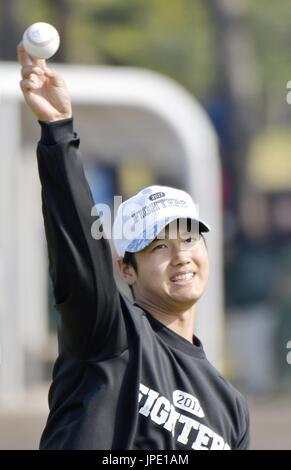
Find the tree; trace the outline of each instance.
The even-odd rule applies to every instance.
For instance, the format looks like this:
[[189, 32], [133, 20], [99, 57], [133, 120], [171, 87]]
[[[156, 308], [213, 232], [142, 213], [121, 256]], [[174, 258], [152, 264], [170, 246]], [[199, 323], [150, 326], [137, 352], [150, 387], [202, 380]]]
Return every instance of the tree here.
[[209, 7], [211, 11], [216, 31], [216, 59], [218, 75], [218, 93], [223, 99], [228, 112], [228, 124], [231, 137], [231, 148], [232, 154], [229, 161], [233, 167], [233, 172], [236, 182], [235, 186], [238, 192], [237, 197], [241, 199], [243, 195], [251, 190], [246, 172], [246, 165], [249, 148], [254, 136], [258, 132], [259, 120], [259, 97], [258, 78], [256, 74], [256, 69], [252, 39], [250, 34], [248, 10], [245, 1], [241, 0], [232, 1], [228, 0], [209, 0]]

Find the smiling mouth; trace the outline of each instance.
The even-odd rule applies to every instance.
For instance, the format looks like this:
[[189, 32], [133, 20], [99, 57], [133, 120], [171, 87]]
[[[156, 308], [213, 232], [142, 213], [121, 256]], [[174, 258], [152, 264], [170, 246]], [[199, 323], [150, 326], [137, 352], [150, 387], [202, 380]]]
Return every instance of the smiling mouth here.
[[191, 281], [194, 277], [195, 273], [193, 271], [192, 273], [188, 273], [177, 275], [172, 278], [171, 277], [171, 282], [177, 283]]

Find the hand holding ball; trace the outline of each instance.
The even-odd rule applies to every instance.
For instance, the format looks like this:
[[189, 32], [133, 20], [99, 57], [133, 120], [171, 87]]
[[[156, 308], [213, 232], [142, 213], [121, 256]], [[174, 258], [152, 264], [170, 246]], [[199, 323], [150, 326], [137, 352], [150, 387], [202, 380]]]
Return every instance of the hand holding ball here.
[[47, 23], [42, 22], [38, 22], [33, 24], [26, 29], [23, 35], [23, 45], [25, 49], [31, 57], [36, 58], [47, 59], [51, 57], [55, 54], [59, 47], [60, 43], [60, 38], [57, 30], [51, 25]]

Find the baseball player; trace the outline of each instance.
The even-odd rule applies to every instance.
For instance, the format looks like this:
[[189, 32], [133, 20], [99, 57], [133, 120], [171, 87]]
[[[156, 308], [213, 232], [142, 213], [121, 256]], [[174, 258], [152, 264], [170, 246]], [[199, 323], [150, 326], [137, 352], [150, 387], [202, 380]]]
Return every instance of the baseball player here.
[[117, 254], [117, 266], [122, 277], [131, 288], [135, 300], [130, 300], [119, 292], [114, 279], [110, 245], [105, 236], [94, 238], [91, 233], [92, 224], [102, 234], [102, 227], [99, 217], [91, 217], [94, 204], [83, 170], [79, 150], [79, 137], [74, 130], [70, 97], [62, 77], [41, 59], [32, 61], [20, 43], [18, 53], [22, 69], [21, 88], [26, 101], [40, 123], [41, 135], [37, 150], [39, 174], [42, 187], [42, 204], [49, 259], [49, 269], [53, 284], [56, 308], [59, 313], [59, 349], [53, 372], [53, 379], [49, 394], [50, 413], [40, 441], [40, 449], [183, 450], [209, 449], [214, 450], [247, 449], [249, 444], [249, 415], [245, 399], [207, 360], [201, 341], [193, 334], [196, 303], [204, 292], [208, 278], [208, 253], [203, 233], [209, 232], [209, 226], [200, 219], [190, 196], [183, 191], [162, 186], [152, 186], [142, 190], [120, 206], [113, 226], [113, 240]]

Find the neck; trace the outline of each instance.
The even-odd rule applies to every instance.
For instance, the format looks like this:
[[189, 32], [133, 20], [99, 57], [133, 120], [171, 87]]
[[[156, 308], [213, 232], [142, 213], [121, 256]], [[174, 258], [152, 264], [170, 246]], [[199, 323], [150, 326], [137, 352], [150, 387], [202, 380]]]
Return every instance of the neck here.
[[193, 340], [195, 317], [195, 305], [194, 305], [187, 309], [182, 309], [178, 311], [171, 312], [150, 304], [141, 300], [137, 300], [136, 303], [140, 306], [146, 310], [155, 318], [167, 327], [193, 344]]

